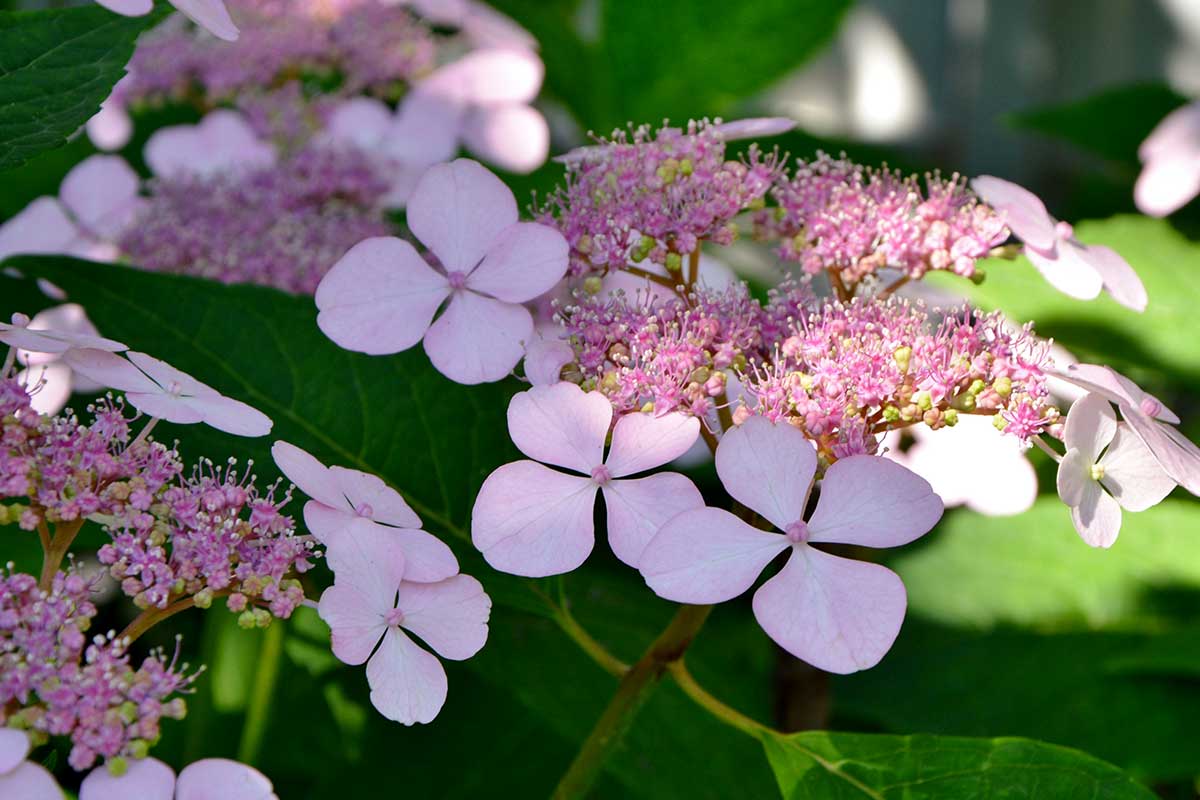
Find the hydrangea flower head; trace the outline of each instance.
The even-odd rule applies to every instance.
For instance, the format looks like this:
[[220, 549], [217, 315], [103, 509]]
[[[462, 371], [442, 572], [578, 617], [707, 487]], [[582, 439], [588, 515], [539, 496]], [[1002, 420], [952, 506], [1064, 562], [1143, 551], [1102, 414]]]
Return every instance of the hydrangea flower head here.
[[[560, 233], [545, 225], [519, 222], [513, 192], [477, 162], [462, 159], [432, 167], [425, 173], [409, 201], [407, 219], [411, 231], [437, 258], [440, 270], [427, 263], [407, 241], [391, 237], [370, 238], [352, 248], [328, 273], [317, 289], [318, 325], [337, 345], [373, 355], [401, 352], [421, 341], [435, 368], [454, 381], [470, 384], [500, 380], [517, 364], [533, 334], [533, 317], [522, 304], [553, 288], [567, 270], [567, 245]], [[434, 321], [438, 309], [448, 300], [445, 311]]]
[[[628, 477], [661, 466], [685, 453], [699, 436], [699, 420], [675, 412], [660, 416], [639, 412], [622, 415], [613, 426], [613, 405], [599, 392], [585, 392], [573, 383], [563, 382], [534, 388], [514, 396], [508, 410], [509, 431], [515, 445], [531, 459], [510, 463], [495, 470], [482, 485], [472, 512], [472, 541], [492, 567], [514, 574], [539, 577], [572, 571], [585, 561], [594, 546], [593, 514], [597, 490], [603, 493], [608, 514], [609, 541], [614, 553], [624, 562], [636, 567], [646, 544], [661, 524], [681, 511], [704, 504], [692, 481], [677, 473], [663, 472], [640, 478]], [[603, 449], [611, 426], [613, 435], [607, 457]], [[570, 474], [551, 469], [538, 461], [571, 470]]]
[[780, 552], [792, 551], [784, 568], [754, 593], [754, 615], [768, 635], [790, 653], [828, 672], [848, 673], [874, 666], [889, 649], [898, 633], [906, 609], [906, 593], [900, 578], [884, 566], [837, 557], [812, 546], [819, 543], [840, 543], [871, 547], [901, 546], [922, 536], [940, 519], [944, 507], [927, 482], [891, 460], [873, 456], [852, 456], [833, 463], [826, 471], [815, 510], [806, 521], [805, 513], [818, 461], [812, 444], [794, 427], [754, 416], [725, 434], [716, 451], [716, 466], [723, 485], [733, 498], [774, 525], [778, 532], [760, 531], [726, 510], [708, 507], [685, 511], [668, 520], [645, 548], [639, 567], [649, 586], [664, 598], [686, 603], [712, 603], [726, 601], [748, 590], [762, 571]]

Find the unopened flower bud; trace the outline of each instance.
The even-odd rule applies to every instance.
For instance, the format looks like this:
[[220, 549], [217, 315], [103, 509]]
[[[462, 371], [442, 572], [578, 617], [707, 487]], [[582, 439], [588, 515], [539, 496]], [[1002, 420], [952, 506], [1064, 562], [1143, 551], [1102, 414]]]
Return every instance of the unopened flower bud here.
[[1012, 382], [1010, 378], [1006, 376], [1003, 376], [998, 378], [993, 382], [992, 387], [995, 392], [1002, 397], [1007, 397], [1011, 394], [1012, 386]]
[[929, 392], [923, 390], [913, 394], [913, 401], [921, 411], [927, 411], [933, 407], [932, 398]]
[[970, 385], [966, 392], [973, 396], [978, 396], [986, 387], [985, 383], [979, 379], [975, 379]]
[[584, 280], [582, 287], [585, 294], [592, 296], [599, 294], [603, 285], [602, 279], [596, 276], [590, 276]]
[[682, 266], [682, 257], [679, 253], [669, 252], [666, 256], [664, 267], [669, 271], [667, 272], [676, 273], [681, 272]]
[[207, 609], [211, 607], [213, 596], [212, 591], [206, 587], [194, 595], [194, 605], [198, 608], [203, 609]]
[[963, 393], [952, 399], [952, 407], [961, 411], [970, 412], [975, 410], [977, 404], [975, 396], [969, 393]]
[[121, 777], [128, 771], [128, 762], [124, 757], [118, 756], [107, 758], [106, 766], [109, 773], [114, 777]]
[[946, 426], [951, 427], [955, 426], [958, 423], [959, 417], [958, 411], [952, 408], [944, 411], [942, 415], [942, 419]]
[[256, 627], [256, 618], [253, 610], [245, 610], [238, 617], [238, 624], [241, 629], [250, 629]]
[[903, 372], [908, 370], [912, 353], [912, 347], [905, 346], [896, 349], [893, 354], [894, 361]]
[[896, 407], [892, 405], [887, 405], [882, 410], [882, 416], [883, 420], [889, 423], [894, 423], [900, 419], [900, 410]]

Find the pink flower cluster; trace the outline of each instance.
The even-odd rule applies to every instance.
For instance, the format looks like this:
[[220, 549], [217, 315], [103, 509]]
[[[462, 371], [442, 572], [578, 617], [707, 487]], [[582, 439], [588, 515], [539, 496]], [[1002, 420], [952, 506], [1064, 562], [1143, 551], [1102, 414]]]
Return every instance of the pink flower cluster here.
[[906, 177], [889, 170], [875, 170], [821, 153], [812, 162], [797, 162], [788, 176], [781, 173], [771, 194], [777, 205], [756, 215], [756, 236], [768, 240], [779, 240], [778, 254], [786, 260], [799, 263], [807, 274], [816, 274], [826, 269], [837, 269], [843, 281], [852, 285], [885, 267], [897, 268], [913, 279], [930, 270], [946, 270], [968, 277], [974, 274], [976, 261], [1009, 237], [1003, 221], [991, 208], [979, 202], [957, 175], [947, 180], [936, 174], [926, 175], [924, 193], [917, 176]]
[[571, 246], [571, 275], [622, 270], [630, 262], [649, 261], [679, 275], [683, 258], [697, 252], [701, 239], [729, 245], [737, 236], [736, 215], [759, 205], [782, 170], [777, 154], [765, 154], [752, 145], [744, 161], [726, 159], [726, 136], [721, 125], [691, 122], [686, 129], [665, 127], [653, 132], [649, 126], [615, 131], [611, 139], [567, 157], [565, 183], [551, 194], [538, 212], [539, 221], [559, 227]]
[[150, 743], [159, 738], [159, 722], [163, 717], [180, 718], [186, 712], [182, 699], [171, 697], [189, 686], [193, 678], [157, 653], [148, 658], [135, 670], [122, 642], [111, 635], [95, 637], [89, 644], [85, 634], [97, 610], [90, 600], [90, 585], [76, 572], [57, 573], [49, 590], [41, 589], [33, 576], [10, 572], [0, 578], [0, 690], [0, 722], [49, 735], [69, 736], [73, 745], [68, 761], [75, 770], [89, 769], [98, 759], [144, 755]]

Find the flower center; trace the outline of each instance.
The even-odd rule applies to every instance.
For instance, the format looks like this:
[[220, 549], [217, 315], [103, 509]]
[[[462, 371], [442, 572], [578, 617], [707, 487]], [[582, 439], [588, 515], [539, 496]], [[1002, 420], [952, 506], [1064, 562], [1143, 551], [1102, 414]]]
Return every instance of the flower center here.
[[449, 284], [452, 289], [457, 290], [464, 288], [466, 285], [467, 277], [467, 273], [460, 271], [450, 271], [447, 276]]
[[1105, 467], [1098, 463], [1092, 465], [1089, 472], [1092, 479], [1096, 481], [1099, 481], [1105, 477]]
[[393, 608], [384, 614], [384, 618], [385, 624], [389, 627], [398, 627], [404, 622], [404, 613], [398, 608]]
[[1148, 416], [1152, 417], [1156, 417], [1162, 412], [1162, 405], [1155, 399], [1147, 397], [1142, 399], [1139, 405], [1141, 411]]
[[1060, 220], [1055, 227], [1055, 233], [1057, 238], [1065, 240], [1073, 237], [1073, 226], [1069, 223]]
[[367, 518], [373, 517], [373, 510], [372, 506], [366, 503], [362, 503], [354, 509], [356, 515], [360, 517]]
[[786, 527], [785, 534], [789, 541], [795, 544], [805, 543], [809, 535], [809, 530], [807, 524], [802, 520], [797, 520]]
[[593, 469], [591, 473], [592, 480], [600, 486], [604, 486], [611, 480], [612, 476], [609, 470], [605, 465], [601, 464]]

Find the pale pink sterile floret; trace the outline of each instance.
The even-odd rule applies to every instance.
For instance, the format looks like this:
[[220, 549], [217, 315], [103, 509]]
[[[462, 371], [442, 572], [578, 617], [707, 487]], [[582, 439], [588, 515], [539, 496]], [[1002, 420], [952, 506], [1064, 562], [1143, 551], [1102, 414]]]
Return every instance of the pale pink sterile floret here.
[[62, 800], [65, 796], [49, 771], [40, 764], [26, 759], [31, 748], [31, 741], [25, 732], [11, 728], [0, 728], [0, 797], [24, 800]]
[[[169, 0], [172, 6], [213, 35], [225, 41], [237, 41], [239, 31], [222, 0]], [[149, 13], [153, 7], [153, 0], [96, 0], [99, 4], [119, 14], [126, 16], [142, 16]]]
[[[21, 351], [29, 351], [33, 353], [60, 355], [71, 349], [85, 348], [118, 353], [126, 349], [124, 344], [98, 336], [90, 325], [49, 327], [57, 318], [41, 314], [31, 318], [19, 313], [13, 315], [10, 323], [0, 322], [0, 342]], [[38, 359], [30, 359], [25, 363], [35, 363]]]
[[1192, 102], [1173, 111], [1161, 120], [1140, 147], [1138, 153], [1143, 166], [1134, 188], [1135, 202], [1139, 210], [1148, 215], [1159, 217], [1167, 216], [1185, 205], [1200, 193], [1200, 103]]
[[204, 423], [219, 430], [236, 435], [253, 437], [267, 435], [273, 424], [267, 416], [244, 403], [221, 395], [218, 391], [160, 360], [139, 352], [128, 352], [128, 360], [110, 352], [87, 348], [69, 350], [64, 356], [65, 363], [77, 373], [104, 386], [124, 392], [128, 403], [149, 416], [178, 424]]
[[892, 547], [909, 543], [930, 530], [942, 516], [943, 504], [926, 481], [893, 461], [875, 456], [851, 456], [837, 461], [826, 470], [817, 507], [806, 522], [804, 516], [817, 465], [814, 447], [796, 427], [752, 416], [723, 436], [716, 453], [716, 469], [725, 488], [735, 500], [769, 520], [781, 533], [758, 530], [728, 511], [710, 507], [688, 510], [668, 520], [643, 551], [640, 569], [649, 586], [662, 597], [683, 603], [714, 603], [732, 599], [749, 589], [766, 566], [781, 552], [792, 550], [785, 567], [755, 593], [752, 609], [765, 632], [790, 653], [828, 672], [847, 673], [872, 667], [887, 653], [898, 633], [906, 610], [906, 593], [899, 576], [882, 566], [835, 556], [811, 546], [816, 543], [840, 543], [871, 547]]
[[[75, 374], [61, 359], [61, 352], [49, 352], [17, 349], [16, 360], [27, 368], [18, 374], [17, 380], [31, 390], [31, 406], [41, 414], [54, 415], [64, 408], [73, 392], [97, 392], [103, 387]], [[46, 308], [29, 320], [26, 331], [49, 331], [40, 347], [50, 346], [57, 351], [73, 347], [92, 346], [101, 349], [126, 349], [120, 343], [101, 338], [82, 307], [74, 302]]]
[[243, 115], [226, 109], [219, 109], [209, 113], [197, 124], [164, 127], [155, 132], [146, 143], [144, 155], [147, 164], [156, 176], [167, 178], [192, 175], [209, 176], [225, 173], [246, 172], [274, 165], [277, 159], [276, 149], [269, 143], [261, 139]]
[[386, 530], [365, 526], [346, 539], [346, 545], [327, 554], [336, 576], [335, 583], [322, 594], [317, 611], [330, 627], [334, 655], [352, 666], [366, 662], [372, 703], [386, 718], [408, 725], [430, 722], [441, 709], [447, 694], [447, 675], [436, 657], [415, 643], [408, 634], [413, 634], [444, 658], [462, 661], [476, 654], [486, 642], [491, 601], [477, 580], [461, 574], [436, 583], [419, 583], [405, 580], [406, 566], [401, 542]]
[[1134, 434], [1127, 423], [1118, 423], [1109, 401], [1099, 394], [1091, 393], [1076, 401], [1069, 410], [1064, 430], [1064, 440], [1067, 450], [1060, 463], [1057, 475], [1057, 489], [1060, 499], [1070, 507], [1072, 521], [1081, 538], [1091, 546], [1108, 548], [1117, 540], [1121, 524], [1121, 508], [1135, 512], [1145, 510], [1159, 503], [1169, 494], [1176, 484], [1162, 469], [1147, 446]]
[[[520, 360], [533, 336], [533, 317], [522, 304], [539, 296], [559, 282], [567, 268], [567, 243], [559, 232], [542, 224], [520, 222], [513, 193], [494, 175], [474, 161], [461, 159], [432, 167], [422, 177], [408, 204], [407, 222], [414, 235], [437, 257], [441, 270], [431, 267], [409, 242], [393, 237], [374, 237], [359, 243], [335, 264], [319, 285], [315, 295], [320, 329], [341, 347], [374, 355], [397, 353], [424, 339], [424, 348], [435, 367], [450, 379], [467, 384], [496, 381], [506, 376]], [[448, 299], [447, 307], [435, 321], [434, 316]]]
[[[564, 382], [536, 387], [514, 396], [508, 409], [508, 426], [513, 442], [529, 459], [510, 463], [495, 470], [482, 485], [472, 512], [472, 541], [494, 568], [514, 574], [539, 577], [568, 572], [583, 564], [595, 544], [593, 513], [597, 491], [604, 493], [610, 546], [619, 559], [636, 568], [645, 545], [665, 521], [684, 510], [704, 505], [701, 495], [689, 479], [677, 473], [663, 472], [640, 478], [628, 477], [664, 465], [686, 452], [699, 435], [699, 420], [676, 412], [658, 416], [640, 411], [619, 416], [612, 430], [611, 445], [606, 459], [603, 451], [613, 416], [613, 406], [601, 392], [585, 392], [573, 383]], [[572, 474], [556, 471], [538, 461], [571, 470]]]
[[311, 498], [304, 508], [304, 518], [309, 531], [330, 550], [339, 548], [355, 531], [364, 527], [377, 528], [389, 533], [400, 542], [406, 561], [405, 580], [419, 582], [439, 582], [458, 573], [459, 565], [450, 548], [431, 534], [421, 529], [422, 522], [399, 493], [375, 475], [338, 466], [328, 467], [304, 450], [284, 441], [276, 441], [271, 449], [275, 463], [287, 478]]
[[901, 430], [890, 431], [882, 442], [890, 448], [886, 456], [911, 470], [928, 481], [947, 507], [963, 505], [976, 512], [990, 516], [1005, 516], [1019, 514], [1031, 508], [1038, 494], [1037, 476], [1020, 441], [1000, 433], [988, 417], [963, 414], [953, 427], [945, 426], [935, 431], [922, 424], [904, 430], [912, 433], [915, 441], [907, 450], [900, 451]]
[[189, 764], [176, 776], [172, 768], [155, 758], [148, 757], [130, 761], [124, 775], [115, 776], [103, 767], [95, 769], [85, 777], [80, 788], [79, 800], [215, 800], [278, 800], [270, 780], [253, 767], [225, 758], [207, 758]]
[[1102, 245], [1085, 245], [1075, 238], [1072, 226], [1051, 216], [1037, 196], [1017, 184], [985, 174], [971, 180], [971, 188], [1001, 215], [1014, 235], [1025, 243], [1025, 255], [1052, 286], [1067, 295], [1079, 299], [1094, 299], [1104, 289], [1120, 304], [1137, 311], [1145, 310], [1147, 302], [1146, 291], [1140, 279], [1130, 265], [1112, 249]]
[[1192, 494], [1200, 497], [1200, 449], [1175, 427], [1181, 420], [1155, 396], [1144, 391], [1132, 381], [1109, 367], [1089, 364], [1072, 364], [1058, 374], [1061, 378], [1085, 389], [1100, 395], [1118, 407], [1125, 422], [1129, 424], [1130, 429], [1146, 446], [1167, 475]]

